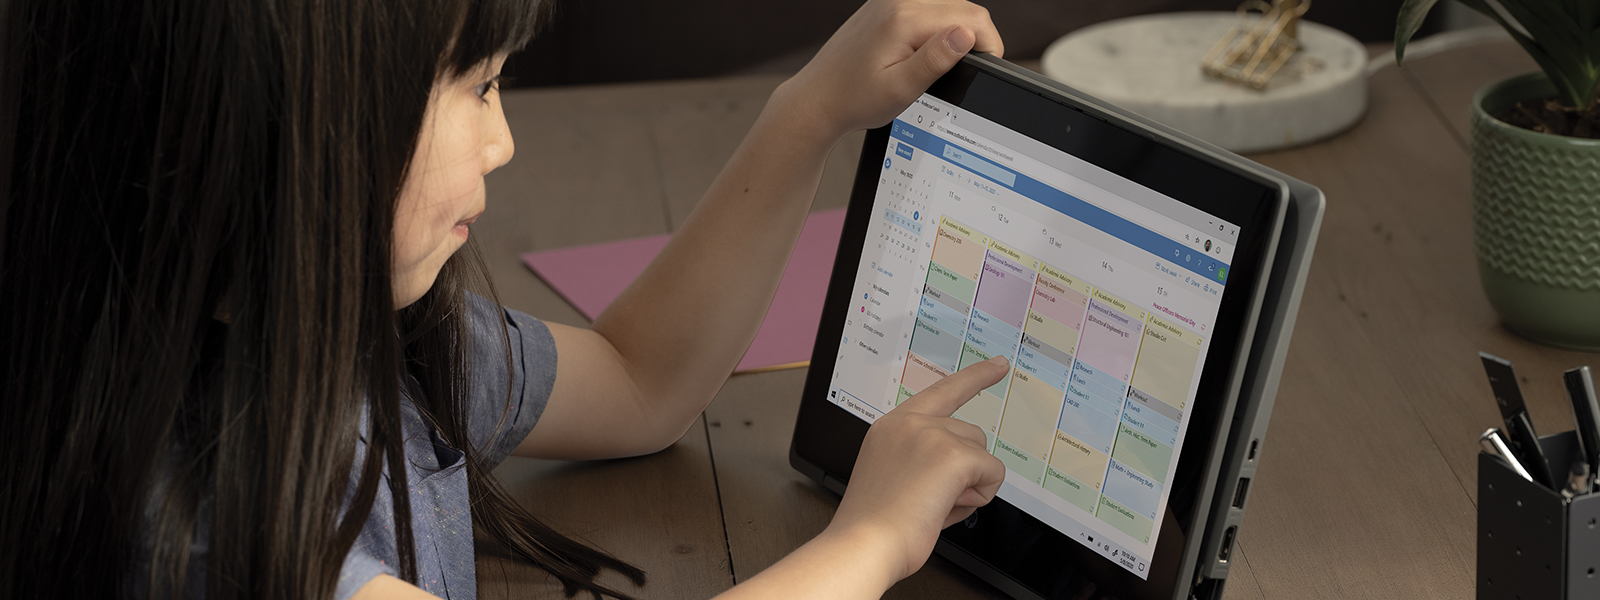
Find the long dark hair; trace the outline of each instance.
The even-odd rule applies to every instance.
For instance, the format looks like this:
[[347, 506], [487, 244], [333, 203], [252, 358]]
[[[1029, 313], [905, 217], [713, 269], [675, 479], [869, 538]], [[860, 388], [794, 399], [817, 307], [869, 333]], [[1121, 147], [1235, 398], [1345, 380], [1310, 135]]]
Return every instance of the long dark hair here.
[[[424, 388], [419, 406], [445, 439], [465, 452], [474, 524], [507, 548], [549, 571], [573, 593], [622, 595], [594, 582], [601, 568], [615, 569], [641, 585], [641, 571], [542, 526], [503, 491], [466, 435], [465, 284], [483, 266], [470, 255], [454, 257], [423, 299], [396, 313], [390, 276], [395, 205], [436, 77], [464, 75], [495, 54], [526, 44], [548, 7], [535, 0], [253, 0], [123, 0], [115, 1], [11, 0], [0, 12], [0, 447], [9, 462], [0, 492], [0, 597], [182, 597], [191, 578], [190, 546], [197, 530], [209, 532], [203, 591], [210, 598], [328, 598], [344, 560], [385, 481], [393, 498], [401, 578], [415, 582], [417, 572], [400, 428], [400, 384], [408, 374]], [[362, 413], [370, 422], [366, 460], [352, 464]]]

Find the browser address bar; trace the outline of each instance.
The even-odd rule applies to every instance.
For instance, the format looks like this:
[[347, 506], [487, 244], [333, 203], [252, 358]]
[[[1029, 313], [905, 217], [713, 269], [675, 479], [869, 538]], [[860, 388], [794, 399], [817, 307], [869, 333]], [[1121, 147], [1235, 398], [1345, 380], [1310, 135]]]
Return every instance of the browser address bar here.
[[[1008, 163], [1017, 171], [1131, 221], [1139, 223], [1173, 239], [1182, 239], [1185, 233], [1199, 233], [1167, 217], [1131, 202], [1114, 193], [1066, 172], [1025, 155], [1012, 153], [994, 160]], [[936, 131], [995, 153], [996, 143], [967, 129], [940, 120], [932, 124]], [[1233, 249], [1230, 245], [1219, 241], [1220, 260], [1231, 260]], [[972, 159], [994, 169], [987, 161]], [[1009, 185], [1014, 187], [1015, 176], [1008, 172], [1013, 177]], [[945, 153], [949, 154], [951, 146], [947, 145]]]

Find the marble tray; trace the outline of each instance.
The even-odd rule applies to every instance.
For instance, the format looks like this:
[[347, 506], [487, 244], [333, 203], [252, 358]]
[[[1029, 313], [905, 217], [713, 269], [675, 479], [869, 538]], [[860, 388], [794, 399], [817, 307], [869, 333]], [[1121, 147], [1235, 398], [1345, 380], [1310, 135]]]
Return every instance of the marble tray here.
[[1366, 108], [1365, 48], [1353, 38], [1330, 27], [1304, 21], [1300, 25], [1301, 53], [1285, 65], [1264, 91], [1206, 77], [1199, 65], [1212, 46], [1240, 20], [1232, 12], [1188, 12], [1150, 15], [1117, 20], [1084, 28], [1060, 38], [1047, 49], [1042, 59], [1044, 74], [1077, 89], [1236, 152], [1262, 151], [1298, 145], [1325, 138], [1346, 129], [1360, 119]]

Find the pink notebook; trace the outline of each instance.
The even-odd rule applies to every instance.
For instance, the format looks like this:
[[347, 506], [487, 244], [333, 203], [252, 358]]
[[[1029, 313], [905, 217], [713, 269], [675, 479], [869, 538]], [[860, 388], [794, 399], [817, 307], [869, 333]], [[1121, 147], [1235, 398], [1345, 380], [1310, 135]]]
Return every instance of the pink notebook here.
[[[826, 291], [845, 216], [844, 208], [815, 212], [808, 217], [769, 310], [752, 344], [736, 368], [736, 373], [802, 367], [808, 364], [821, 314]], [[522, 254], [522, 261], [591, 322], [643, 271], [669, 240], [670, 233], [626, 240]]]

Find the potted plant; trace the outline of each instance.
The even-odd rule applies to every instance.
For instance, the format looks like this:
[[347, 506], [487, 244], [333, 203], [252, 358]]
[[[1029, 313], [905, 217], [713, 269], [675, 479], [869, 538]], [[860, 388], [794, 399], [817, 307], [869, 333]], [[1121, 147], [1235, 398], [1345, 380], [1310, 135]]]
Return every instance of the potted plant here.
[[[1600, 105], [1595, 97], [1600, 74], [1600, 0], [1458, 0], [1501, 25], [1536, 61], [1542, 70], [1490, 84], [1473, 96], [1471, 127], [1474, 234], [1480, 277], [1487, 296], [1508, 329], [1540, 342], [1582, 350], [1600, 351]], [[1437, 0], [1406, 0], [1399, 11], [1395, 40], [1396, 62], [1403, 58], [1405, 47]]]

